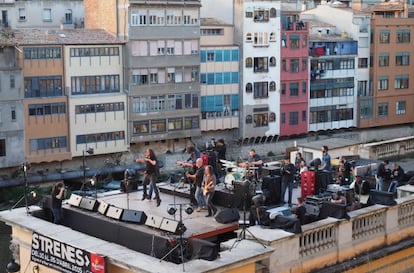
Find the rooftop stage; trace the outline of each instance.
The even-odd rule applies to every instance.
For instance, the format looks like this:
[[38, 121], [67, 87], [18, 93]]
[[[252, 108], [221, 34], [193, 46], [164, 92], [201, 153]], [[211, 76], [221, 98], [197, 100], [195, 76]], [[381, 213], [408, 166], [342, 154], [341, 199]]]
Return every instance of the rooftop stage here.
[[[204, 210], [197, 212], [194, 207], [193, 213], [187, 214], [186, 210], [190, 205], [189, 192], [189, 185], [183, 184], [184, 188], [178, 189], [177, 185], [164, 182], [158, 184], [160, 191], [161, 205], [157, 208], [155, 200], [142, 200], [142, 190], [125, 193], [118, 190], [98, 194], [96, 199], [91, 197], [82, 196], [73, 194], [62, 206], [63, 212], [63, 225], [95, 237], [124, 246], [136, 251], [159, 258], [165, 258], [175, 262], [172, 256], [178, 253], [170, 251], [181, 241], [190, 247], [189, 253], [185, 253], [188, 259], [196, 257], [208, 259], [215, 259], [221, 242], [237, 236], [234, 231], [240, 228], [238, 220], [228, 223], [220, 223], [213, 217], [205, 217], [208, 211]], [[169, 215], [168, 210], [174, 206], [177, 210], [174, 215]], [[180, 213], [184, 229], [180, 224]], [[225, 208], [219, 207], [219, 212]], [[200, 250], [204, 248], [209, 250]]]

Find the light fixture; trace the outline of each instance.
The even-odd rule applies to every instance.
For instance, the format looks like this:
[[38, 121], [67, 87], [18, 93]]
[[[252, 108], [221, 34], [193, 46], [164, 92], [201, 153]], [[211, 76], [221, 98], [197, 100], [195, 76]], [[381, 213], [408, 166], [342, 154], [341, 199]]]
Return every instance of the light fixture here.
[[82, 196], [84, 193], [82, 192], [86, 183], [86, 174], [85, 157], [85, 152], [90, 155], [94, 154], [94, 149], [91, 147], [86, 150], [87, 151], [83, 150], [82, 153], [82, 163], [83, 175], [83, 179], [82, 183], [81, 190], [80, 189]]
[[189, 215], [193, 213], [194, 209], [189, 205], [188, 205], [185, 210], [185, 212]]
[[175, 207], [169, 207], [169, 209], [167, 211], [169, 215], [175, 215], [175, 214], [177, 210]]
[[14, 258], [11, 258], [11, 259], [7, 265], [6, 268], [7, 272], [11, 273], [12, 272], [19, 272], [20, 270], [20, 266], [19, 264], [15, 262]]

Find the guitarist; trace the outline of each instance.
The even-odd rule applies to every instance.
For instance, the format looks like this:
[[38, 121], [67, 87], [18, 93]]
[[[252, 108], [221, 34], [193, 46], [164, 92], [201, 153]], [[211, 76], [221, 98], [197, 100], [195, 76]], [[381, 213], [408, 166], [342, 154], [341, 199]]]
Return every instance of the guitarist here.
[[195, 165], [196, 169], [194, 174], [190, 174], [188, 171], [184, 173], [186, 177], [191, 180], [192, 184], [196, 187], [195, 191], [194, 196], [196, 200], [198, 208], [195, 210], [199, 213], [202, 209], [206, 209], [206, 205], [202, 190], [202, 184], [203, 180], [204, 172], [203, 160], [200, 158], [198, 158], [195, 163]]
[[208, 217], [215, 215], [217, 211], [217, 209], [212, 202], [213, 197], [215, 192], [216, 181], [216, 177], [214, 173], [214, 171], [211, 165], [207, 165], [205, 168], [204, 176], [202, 184], [203, 192], [207, 206], [208, 212], [209, 213], [205, 216]]

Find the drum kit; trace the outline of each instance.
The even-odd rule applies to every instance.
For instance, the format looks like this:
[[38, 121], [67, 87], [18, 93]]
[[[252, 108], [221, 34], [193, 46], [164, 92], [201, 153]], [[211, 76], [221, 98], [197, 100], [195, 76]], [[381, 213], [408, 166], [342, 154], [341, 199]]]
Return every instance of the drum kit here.
[[233, 190], [234, 189], [234, 185], [238, 183], [241, 183], [246, 180], [254, 180], [256, 183], [258, 179], [257, 170], [260, 168], [256, 167], [252, 167], [245, 164], [238, 164], [237, 162], [220, 159], [221, 164], [224, 170], [225, 169], [226, 170], [226, 174], [224, 180], [224, 184], [225, 188], [229, 190]]

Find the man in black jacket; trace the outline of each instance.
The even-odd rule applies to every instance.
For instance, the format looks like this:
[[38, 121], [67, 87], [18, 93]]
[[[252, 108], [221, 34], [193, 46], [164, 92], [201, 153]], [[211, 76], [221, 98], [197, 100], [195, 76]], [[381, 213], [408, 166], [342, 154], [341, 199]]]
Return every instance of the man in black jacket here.
[[288, 157], [289, 156], [285, 157], [284, 162], [281, 168], [282, 182], [282, 186], [281, 199], [282, 203], [285, 203], [284, 198], [286, 190], [287, 188], [288, 190], [288, 205], [291, 206], [292, 204], [293, 184], [294, 177], [295, 173], [295, 166], [290, 162], [290, 158]]

